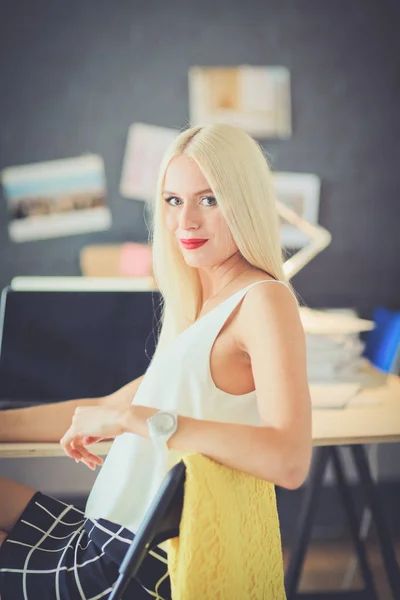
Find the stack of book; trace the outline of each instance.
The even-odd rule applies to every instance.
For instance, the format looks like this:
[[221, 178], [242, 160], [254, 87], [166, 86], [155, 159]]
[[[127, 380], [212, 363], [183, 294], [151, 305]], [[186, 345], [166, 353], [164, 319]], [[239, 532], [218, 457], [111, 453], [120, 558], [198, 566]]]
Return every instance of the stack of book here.
[[353, 380], [363, 362], [362, 356], [365, 345], [360, 338], [360, 332], [371, 330], [374, 326], [373, 322], [358, 318], [355, 312], [351, 309], [330, 309], [323, 311], [318, 311], [302, 307], [300, 312], [306, 336], [307, 360], [308, 377], [310, 382], [344, 382]]
[[326, 381], [350, 381], [354, 380], [354, 376], [358, 373], [362, 364], [362, 355], [365, 345], [359, 338], [359, 334], [351, 334], [334, 336], [322, 335], [306, 334], [307, 362], [307, 369], [309, 381], [315, 381], [319, 382]]
[[360, 332], [371, 330], [374, 326], [373, 322], [358, 318], [354, 311], [345, 309], [317, 311], [302, 307], [300, 312], [306, 337], [307, 363], [307, 370], [312, 400], [314, 408], [343, 408], [356, 396], [363, 383], [362, 367], [364, 362], [363, 353], [365, 345], [360, 338]]

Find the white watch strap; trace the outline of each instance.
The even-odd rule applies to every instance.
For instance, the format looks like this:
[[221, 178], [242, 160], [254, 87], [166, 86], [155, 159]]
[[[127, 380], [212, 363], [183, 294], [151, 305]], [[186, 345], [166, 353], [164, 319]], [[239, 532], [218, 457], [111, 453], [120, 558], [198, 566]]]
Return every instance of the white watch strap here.
[[167, 441], [166, 441], [162, 439], [157, 436], [153, 436], [152, 439], [153, 442], [155, 447], [159, 452], [168, 453], [169, 447], [168, 449]]
[[[154, 444], [154, 445], [158, 452], [167, 453], [169, 449], [167, 443], [177, 429], [177, 412], [174, 410], [160, 410], [147, 420], [148, 425], [149, 435]], [[169, 430], [163, 431], [162, 426], [157, 422], [157, 418], [162, 417], [172, 417], [175, 421], [174, 426]]]

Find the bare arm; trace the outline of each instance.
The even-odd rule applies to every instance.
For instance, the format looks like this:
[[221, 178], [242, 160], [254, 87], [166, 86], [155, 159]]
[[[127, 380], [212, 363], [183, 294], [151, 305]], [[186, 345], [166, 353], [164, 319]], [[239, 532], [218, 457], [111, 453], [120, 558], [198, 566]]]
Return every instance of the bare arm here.
[[127, 384], [115, 392], [105, 397], [84, 399], [78, 399], [19, 409], [8, 410], [0, 412], [0, 442], [58, 442], [70, 426], [75, 409], [79, 406], [91, 406], [103, 404], [111, 406], [130, 405], [143, 378], [143, 375]]
[[[309, 469], [312, 449], [311, 402], [307, 378], [305, 337], [296, 302], [287, 289], [274, 284], [255, 287], [245, 296], [237, 322], [237, 344], [249, 354], [257, 395], [258, 408], [262, 426], [255, 426], [199, 420], [183, 416], [178, 417], [179, 427], [169, 441], [168, 446], [179, 451], [203, 454], [223, 464], [290, 489], [298, 488], [305, 479]], [[124, 430], [149, 438], [147, 420], [157, 409], [137, 404], [129, 407], [122, 424]]]

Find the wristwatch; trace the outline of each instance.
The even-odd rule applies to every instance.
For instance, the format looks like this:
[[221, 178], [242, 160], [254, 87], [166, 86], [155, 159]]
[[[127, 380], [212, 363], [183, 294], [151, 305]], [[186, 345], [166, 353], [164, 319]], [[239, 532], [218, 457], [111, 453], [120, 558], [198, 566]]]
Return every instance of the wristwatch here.
[[168, 452], [168, 447], [167, 442], [177, 430], [178, 420], [176, 411], [162, 410], [147, 419], [149, 435], [155, 446], [158, 451]]

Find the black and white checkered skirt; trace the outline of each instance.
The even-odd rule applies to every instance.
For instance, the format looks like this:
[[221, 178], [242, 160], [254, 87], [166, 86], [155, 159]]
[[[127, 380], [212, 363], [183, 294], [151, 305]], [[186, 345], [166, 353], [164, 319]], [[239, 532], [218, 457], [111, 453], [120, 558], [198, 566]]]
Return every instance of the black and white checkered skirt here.
[[[129, 530], [103, 519], [95, 520], [86, 518], [83, 512], [72, 506], [38, 492], [33, 497], [10, 534], [0, 548], [0, 600], [88, 600], [107, 599], [118, 576], [118, 569], [134, 536]], [[148, 554], [135, 580], [132, 580], [124, 595], [126, 599], [138, 600], [154, 598], [161, 600], [169, 600], [171, 596], [166, 554], [158, 548]]]

